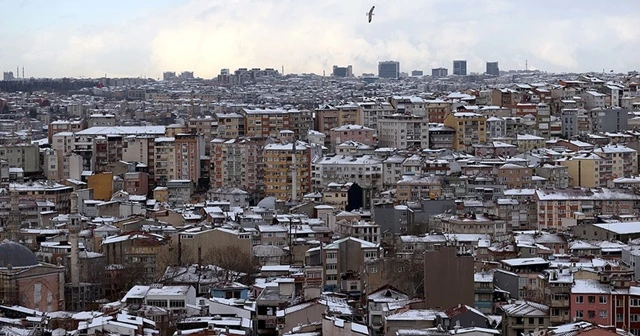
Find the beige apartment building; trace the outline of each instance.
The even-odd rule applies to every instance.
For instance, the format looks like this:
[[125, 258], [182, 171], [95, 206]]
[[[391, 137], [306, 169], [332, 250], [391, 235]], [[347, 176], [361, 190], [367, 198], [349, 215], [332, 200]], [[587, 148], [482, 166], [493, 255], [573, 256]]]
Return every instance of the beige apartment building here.
[[568, 168], [569, 181], [569, 185], [575, 187], [582, 187], [589, 188], [602, 187], [606, 186], [608, 181], [605, 174], [611, 174], [611, 166], [607, 164], [605, 159], [596, 154], [590, 153], [576, 155], [568, 159], [561, 161], [562, 165]]
[[[312, 147], [306, 143], [299, 141], [294, 143], [284, 144], [269, 144], [265, 146], [263, 150], [265, 196], [273, 196], [280, 200], [289, 200], [293, 197], [301, 199], [303, 195], [311, 192], [312, 186], [311, 174], [312, 164]], [[295, 148], [295, 158], [297, 169], [295, 169], [296, 185], [296, 189], [294, 193], [292, 180], [294, 171], [293, 166], [294, 146]]]
[[507, 163], [501, 166], [497, 170], [497, 177], [498, 183], [504, 185], [510, 189], [517, 189], [530, 188], [532, 184], [532, 169], [521, 165]]
[[473, 144], [481, 144], [486, 142], [486, 117], [481, 114], [469, 112], [454, 112], [445, 117], [444, 125], [453, 128], [455, 131], [453, 146], [454, 151], [461, 151], [471, 153], [473, 152]]

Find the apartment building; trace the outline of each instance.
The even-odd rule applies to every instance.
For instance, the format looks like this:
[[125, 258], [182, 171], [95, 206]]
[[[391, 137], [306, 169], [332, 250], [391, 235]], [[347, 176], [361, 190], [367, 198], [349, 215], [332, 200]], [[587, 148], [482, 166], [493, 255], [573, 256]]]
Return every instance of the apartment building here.
[[263, 147], [271, 141], [264, 138], [239, 138], [230, 140], [220, 139], [214, 139], [211, 144], [212, 168], [213, 172], [210, 176], [210, 187], [215, 188], [236, 187], [245, 190], [254, 190], [259, 194], [264, 191], [263, 177], [264, 177], [262, 154]]
[[612, 173], [612, 168], [603, 157], [592, 153], [587, 153], [583, 154], [578, 154], [560, 162], [564, 166], [568, 168], [569, 182], [569, 186], [590, 188], [601, 187], [606, 187], [608, 183], [607, 175]]
[[400, 202], [419, 202], [425, 199], [435, 200], [440, 198], [442, 194], [442, 176], [415, 174], [411, 173], [403, 175], [396, 185], [396, 200]]
[[25, 174], [30, 174], [40, 172], [42, 171], [41, 156], [40, 158], [39, 146], [36, 144], [5, 144], [0, 146], [0, 160], [6, 161], [9, 165], [9, 167], [16, 168], [22, 168]]
[[611, 164], [611, 170], [610, 174], [605, 173], [605, 177], [611, 180], [620, 177], [630, 177], [638, 174], [638, 152], [634, 149], [625, 146], [620, 144], [614, 144], [596, 148], [592, 152], [604, 159], [606, 163]]
[[382, 186], [382, 158], [370, 155], [356, 156], [335, 155], [331, 156], [325, 156], [313, 163], [312, 179], [314, 191], [320, 191], [326, 187], [329, 183], [343, 183], [352, 182], [357, 184], [366, 189], [380, 189]]
[[497, 179], [498, 183], [503, 184], [508, 188], [513, 189], [519, 189], [528, 188], [532, 186], [532, 169], [521, 165], [507, 163], [501, 166], [497, 170]]
[[491, 95], [491, 105], [510, 108], [515, 106], [522, 101], [522, 97], [521, 93], [515, 90], [508, 88], [504, 88], [502, 89], [494, 89]]
[[147, 283], [155, 282], [164, 272], [164, 270], [161, 258], [171, 251], [170, 239], [149, 233], [137, 232], [131, 232], [120, 235], [112, 236], [104, 239], [101, 243], [101, 252], [105, 257], [106, 264], [117, 264], [137, 267], [141, 272], [141, 280]]
[[245, 125], [244, 136], [262, 138], [271, 137], [276, 138], [280, 136], [280, 131], [287, 130], [293, 131], [296, 136], [303, 138], [312, 127], [312, 115], [310, 111], [293, 109], [288, 110], [284, 109], [248, 109], [246, 108], [241, 110], [240, 114], [246, 119], [244, 121]]
[[371, 128], [359, 125], [343, 125], [338, 127], [332, 128], [329, 133], [329, 138], [332, 149], [335, 149], [337, 145], [341, 144], [347, 141], [354, 141], [368, 145], [373, 146], [376, 144], [376, 130]]
[[[357, 104], [350, 104], [346, 105], [335, 106], [327, 105], [323, 105], [315, 110], [315, 130], [329, 135], [331, 129], [345, 125], [355, 125], [362, 124], [363, 118], [360, 114], [361, 110]], [[325, 145], [330, 145], [331, 141], [330, 136], [327, 136]]]
[[360, 277], [367, 261], [377, 260], [381, 255], [380, 245], [352, 237], [347, 237], [335, 241], [322, 247], [315, 247], [310, 249], [305, 252], [306, 265], [310, 267], [322, 266], [323, 282], [323, 287], [355, 295], [359, 295], [363, 289], [363, 284]]
[[25, 200], [48, 201], [55, 204], [55, 210], [59, 213], [69, 213], [70, 205], [70, 196], [73, 191], [73, 187], [64, 185], [49, 181], [43, 182], [13, 183], [9, 183], [9, 189], [17, 192], [20, 200]]
[[426, 107], [426, 102], [423, 98], [415, 96], [392, 96], [388, 99], [390, 103], [396, 112], [396, 113], [417, 115], [418, 116], [423, 117], [427, 116]]
[[235, 113], [216, 113], [215, 116], [216, 122], [212, 122], [212, 127], [211, 136], [214, 137], [226, 139], [230, 139], [240, 137], [245, 135], [246, 129], [245, 127], [246, 123], [246, 119], [243, 114]]
[[[217, 119], [210, 116], [203, 116], [205, 117], [194, 118], [190, 118], [187, 122], [187, 126], [189, 130], [189, 133], [194, 134], [201, 135], [205, 144], [210, 143], [217, 135], [218, 127], [218, 123]], [[230, 133], [232, 131], [229, 129]]]
[[624, 190], [601, 188], [570, 188], [572, 189], [554, 190], [536, 190], [535, 195], [535, 199], [537, 202], [538, 224], [538, 229], [554, 229], [567, 228], [577, 214], [586, 219], [594, 219], [596, 215], [624, 215], [637, 214], [640, 209], [640, 196], [628, 191]]
[[470, 112], [454, 112], [447, 115], [444, 122], [445, 126], [451, 127], [456, 131], [453, 146], [454, 151], [461, 151], [471, 153], [473, 152], [473, 144], [482, 143], [486, 142], [486, 117], [481, 114]]
[[88, 125], [87, 121], [83, 120], [60, 120], [51, 122], [48, 126], [48, 139], [51, 144], [53, 135], [62, 132], [70, 132], [74, 133], [86, 129]]
[[[265, 196], [273, 196], [280, 200], [290, 200], [292, 197], [299, 198], [312, 191], [312, 160], [317, 153], [317, 148], [301, 141], [296, 141], [295, 143], [283, 144], [269, 144], [265, 145], [263, 151]], [[291, 182], [295, 175], [296, 183]], [[294, 170], [294, 155], [296, 168]], [[296, 190], [292, 190], [294, 183]]]
[[198, 182], [201, 176], [201, 169], [200, 160], [202, 155], [204, 155], [204, 144], [202, 136], [190, 134], [177, 134], [174, 141], [175, 149], [175, 179], [190, 180], [196, 182]]
[[378, 120], [385, 116], [389, 116], [395, 113], [395, 110], [392, 105], [388, 102], [366, 101], [364, 102], [357, 102], [358, 110], [357, 115], [362, 118], [357, 124], [374, 129], [376, 132], [378, 128]]
[[452, 127], [445, 126], [442, 124], [429, 124], [428, 134], [429, 138], [429, 149], [452, 149], [455, 136], [455, 131]]
[[429, 123], [444, 123], [444, 120], [447, 114], [451, 113], [452, 104], [443, 100], [436, 99], [434, 100], [425, 100], [425, 110], [428, 117]]
[[402, 114], [398, 113], [390, 116], [383, 117], [378, 120], [378, 145], [381, 147], [387, 147], [399, 149], [410, 149], [408, 148], [424, 149], [429, 148], [429, 129], [428, 118], [425, 116], [419, 116], [408, 114]]
[[176, 153], [174, 143], [176, 138], [172, 137], [159, 137], [154, 139], [154, 178], [157, 186], [166, 186], [167, 181], [176, 179], [176, 175], [174, 166]]

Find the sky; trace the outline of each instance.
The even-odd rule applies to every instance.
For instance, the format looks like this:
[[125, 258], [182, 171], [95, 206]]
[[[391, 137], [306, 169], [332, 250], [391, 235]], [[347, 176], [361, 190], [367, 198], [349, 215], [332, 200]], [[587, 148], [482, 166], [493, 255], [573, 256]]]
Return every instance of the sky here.
[[[433, 67], [452, 68], [452, 59], [467, 59], [469, 72], [484, 72], [486, 61], [498, 61], [502, 70], [529, 68], [552, 72], [627, 71], [638, 69], [637, 56], [640, 52], [640, 31], [637, 27], [638, 0], [591, 0], [569, 1], [545, 0], [528, 1], [520, 0], [253, 0], [122, 0], [97, 1], [65, 0], [0, 0], [0, 8], [3, 14], [0, 18], [0, 71], [15, 71], [17, 66], [25, 66], [25, 77], [139, 77], [160, 78], [163, 71], [193, 71], [197, 77], [208, 78], [216, 76], [222, 68], [257, 67], [285, 68], [285, 73], [330, 73], [333, 65], [353, 65], [354, 74], [377, 72], [377, 62], [384, 60], [398, 60], [402, 71], [423, 70], [428, 74]], [[368, 24], [365, 14], [372, 5], [376, 6], [372, 22]]]

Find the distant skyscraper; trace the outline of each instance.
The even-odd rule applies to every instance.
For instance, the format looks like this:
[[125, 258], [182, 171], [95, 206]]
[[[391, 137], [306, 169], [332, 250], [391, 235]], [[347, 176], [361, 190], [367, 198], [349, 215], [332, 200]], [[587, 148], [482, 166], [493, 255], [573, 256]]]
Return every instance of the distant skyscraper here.
[[4, 72], [3, 75], [3, 80], [11, 80], [15, 79], [13, 72], [9, 71], [10, 72]]
[[432, 69], [432, 77], [436, 78], [449, 76], [448, 75], [448, 69], [444, 68], [436, 68]]
[[454, 60], [453, 63], [453, 75], [464, 76], [468, 75], [467, 74], [467, 61], [465, 60]]
[[400, 68], [399, 62], [395, 61], [381, 61], [383, 62], [379, 62], [378, 71], [378, 77], [383, 78], [395, 78], [395, 79], [399, 78], [400, 74]]
[[411, 72], [411, 76], [415, 77], [419, 77], [423, 76], [423, 71], [421, 70], [414, 70]]
[[163, 80], [167, 81], [168, 80], [172, 80], [176, 78], [176, 74], [177, 73], [168, 71], [163, 73]]
[[179, 78], [184, 80], [193, 79], [194, 79], [194, 75], [192, 71], [184, 71], [180, 74]]
[[335, 77], [352, 77], [353, 75], [352, 69], [352, 65], [348, 65], [347, 67], [342, 67], [335, 65], [334, 64], [332, 75]]
[[487, 62], [486, 65], [486, 74], [488, 75], [495, 76], [499, 76], [500, 73], [499, 68], [498, 62]]

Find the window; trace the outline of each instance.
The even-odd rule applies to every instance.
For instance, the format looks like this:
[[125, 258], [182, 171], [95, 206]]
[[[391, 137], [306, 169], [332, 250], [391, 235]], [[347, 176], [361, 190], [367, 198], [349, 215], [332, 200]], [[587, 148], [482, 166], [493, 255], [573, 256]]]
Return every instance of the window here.
[[169, 303], [169, 307], [185, 307], [185, 301], [183, 300], [170, 300]]
[[370, 266], [370, 270], [369, 268], [370, 273], [377, 273], [377, 267], [375, 266]]
[[616, 322], [622, 322], [624, 321], [624, 317], [623, 314], [616, 314]]
[[597, 302], [595, 300], [595, 296], [588, 296], [588, 303], [593, 303]]
[[582, 318], [584, 316], [583, 311], [584, 310], [577, 310], [576, 313], [576, 317], [578, 318]]
[[630, 299], [630, 306], [635, 307], [636, 307], [640, 306], [640, 299], [634, 298], [635, 299]]
[[589, 310], [587, 315], [589, 319], [590, 318], [595, 318], [596, 315], [594, 310]]
[[603, 310], [600, 310], [599, 313], [599, 317], [602, 318], [606, 318], [607, 316], [607, 311]]
[[576, 296], [576, 303], [583, 303], [583, 296]]
[[602, 304], [606, 304], [607, 302], [607, 297], [605, 296], [600, 296], [599, 299], [599, 303]]

